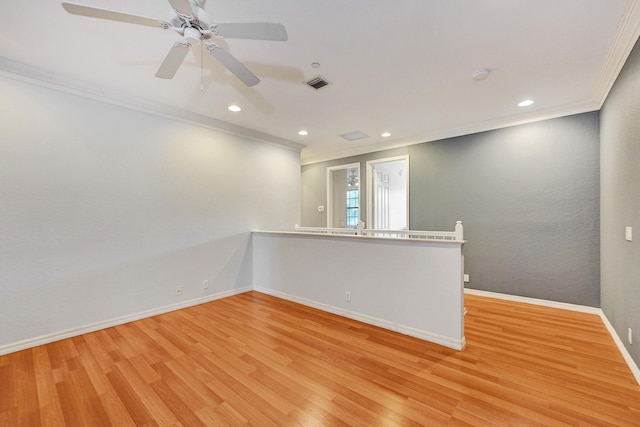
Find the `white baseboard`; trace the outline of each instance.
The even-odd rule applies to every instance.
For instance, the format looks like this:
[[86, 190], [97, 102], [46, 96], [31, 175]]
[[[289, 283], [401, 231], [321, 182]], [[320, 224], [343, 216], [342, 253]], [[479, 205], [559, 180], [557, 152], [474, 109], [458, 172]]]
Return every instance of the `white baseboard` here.
[[400, 333], [457, 350], [464, 349], [466, 342], [464, 336], [460, 341], [443, 336], [381, 319], [359, 313], [346, 310], [333, 306], [270, 289], [259, 287], [254, 287], [255, 291], [297, 303], [348, 318]]
[[[455, 340], [435, 334], [358, 313], [345, 310], [288, 294], [260, 287], [254, 288], [248, 286], [178, 303], [99, 322], [0, 346], [0, 356], [33, 347], [88, 333], [153, 316], [204, 303], [254, 290], [304, 305], [401, 333], [461, 351], [466, 345], [464, 336], [461, 340]], [[606, 316], [602, 310], [597, 308], [532, 298], [497, 293], [471, 289], [464, 289], [465, 294], [482, 296], [532, 304], [599, 315], [603, 322], [639, 385], [640, 383], [640, 370]]]
[[543, 306], [592, 314], [601, 314], [601, 309], [593, 307], [573, 304], [553, 301], [519, 296], [498, 293], [473, 289], [469, 289], [465, 288], [464, 291], [465, 294], [475, 295], [494, 298]]
[[633, 374], [638, 384], [640, 385], [640, 370], [630, 354], [629, 353], [623, 343], [621, 339], [616, 332], [613, 326], [608, 319], [602, 310], [601, 311], [600, 316], [622, 355]]
[[193, 299], [179, 303], [153, 309], [94, 323], [73, 328], [12, 343], [7, 344], [0, 346], [0, 356], [22, 350], [76, 336], [119, 325], [192, 306], [247, 292], [252, 290], [251, 286], [225, 291], [199, 298]]
[[464, 289], [465, 294], [481, 296], [531, 304], [592, 314], [598, 315], [602, 320], [609, 333], [613, 339], [620, 352], [630, 369], [638, 384], [640, 385], [640, 370], [624, 345], [621, 339], [616, 332], [614, 328], [602, 310], [603, 309], [592, 307], [572, 304], [519, 296], [497, 293], [486, 291], [471, 289]]

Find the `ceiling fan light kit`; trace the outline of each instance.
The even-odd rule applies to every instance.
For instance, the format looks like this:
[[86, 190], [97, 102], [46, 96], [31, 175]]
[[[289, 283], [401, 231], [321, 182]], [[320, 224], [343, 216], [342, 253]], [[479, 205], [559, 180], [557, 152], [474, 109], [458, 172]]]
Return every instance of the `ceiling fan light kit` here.
[[474, 81], [479, 81], [484, 80], [488, 77], [490, 73], [490, 69], [482, 69], [474, 72], [472, 76]]
[[172, 29], [185, 39], [174, 44], [157, 71], [156, 77], [167, 79], [173, 78], [187, 54], [189, 49], [200, 43], [205, 43], [206, 51], [212, 56], [247, 86], [253, 86], [260, 81], [258, 77], [238, 60], [233, 55], [218, 44], [208, 41], [213, 38], [241, 39], [275, 41], [286, 41], [288, 37], [285, 27], [281, 24], [260, 22], [248, 23], [213, 23], [207, 12], [203, 8], [205, 0], [168, 0], [175, 14], [168, 21], [164, 21], [126, 13], [66, 2], [62, 2], [63, 8], [69, 13], [76, 15], [168, 29]]

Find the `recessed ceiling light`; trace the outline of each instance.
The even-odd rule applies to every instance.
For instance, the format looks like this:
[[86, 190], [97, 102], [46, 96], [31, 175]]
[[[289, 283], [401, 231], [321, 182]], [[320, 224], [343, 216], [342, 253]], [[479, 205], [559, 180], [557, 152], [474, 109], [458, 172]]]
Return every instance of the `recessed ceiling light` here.
[[304, 136], [308, 135], [308, 132], [305, 130], [300, 130], [298, 133], [299, 135]]
[[320, 67], [320, 63], [317, 62], [313, 62], [311, 65], [312, 68], [316, 69]]
[[516, 105], [520, 106], [518, 107], [526, 107], [531, 105], [534, 104], [534, 101], [529, 99], [522, 101]]
[[391, 136], [391, 133], [389, 132], [383, 132], [381, 135], [381, 136], [386, 138], [387, 137]]
[[229, 110], [233, 112], [237, 112], [241, 111], [241, 108], [239, 106], [235, 105], [230, 105], [229, 107], [228, 105], [228, 110]]

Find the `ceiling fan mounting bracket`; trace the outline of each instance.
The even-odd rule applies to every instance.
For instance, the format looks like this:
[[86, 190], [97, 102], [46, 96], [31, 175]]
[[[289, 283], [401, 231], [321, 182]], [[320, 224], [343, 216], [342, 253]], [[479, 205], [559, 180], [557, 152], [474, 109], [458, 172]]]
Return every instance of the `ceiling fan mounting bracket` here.
[[206, 44], [206, 48], [209, 53], [213, 53], [215, 50], [220, 48], [220, 46], [215, 43], [214, 43], [211, 42]]
[[224, 38], [217, 30], [217, 26], [216, 24], [212, 24], [211, 26], [210, 24], [209, 30], [211, 34], [212, 35], [219, 38]]

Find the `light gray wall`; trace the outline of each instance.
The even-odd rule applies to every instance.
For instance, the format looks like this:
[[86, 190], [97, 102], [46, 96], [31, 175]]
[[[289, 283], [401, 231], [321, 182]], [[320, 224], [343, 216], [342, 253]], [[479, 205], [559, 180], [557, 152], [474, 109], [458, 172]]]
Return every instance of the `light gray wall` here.
[[[291, 229], [300, 219], [300, 165], [298, 152], [234, 136], [11, 79], [0, 77], [0, 264], [0, 346], [160, 307], [252, 285], [250, 234], [251, 229]], [[175, 285], [183, 286], [183, 295], [175, 296]], [[204, 291], [202, 281], [208, 279], [211, 287]]]
[[[620, 337], [636, 364], [640, 365], [640, 273], [640, 189], [640, 45], [636, 44], [608, 97], [601, 111], [601, 291], [602, 309]], [[633, 226], [633, 242], [625, 241], [625, 226]], [[627, 338], [627, 328], [633, 329], [635, 344], [629, 345]]]
[[332, 214], [333, 227], [345, 227], [346, 223], [346, 200], [345, 196], [347, 187], [347, 169], [339, 169], [331, 172], [332, 198], [332, 212], [326, 211], [328, 215]]
[[302, 169], [303, 189], [302, 225], [323, 226], [322, 217], [305, 203], [322, 204], [324, 186], [321, 177], [326, 166], [360, 161], [363, 165], [372, 158], [388, 157], [408, 153], [410, 157], [410, 228], [418, 230], [453, 230], [456, 220], [462, 220], [465, 226], [465, 269], [471, 279], [469, 288], [599, 307], [599, 114], [594, 112], [455, 138], [323, 163], [304, 165]]

